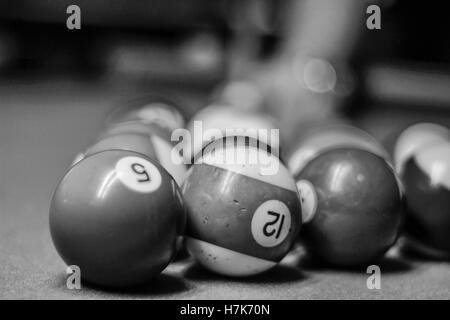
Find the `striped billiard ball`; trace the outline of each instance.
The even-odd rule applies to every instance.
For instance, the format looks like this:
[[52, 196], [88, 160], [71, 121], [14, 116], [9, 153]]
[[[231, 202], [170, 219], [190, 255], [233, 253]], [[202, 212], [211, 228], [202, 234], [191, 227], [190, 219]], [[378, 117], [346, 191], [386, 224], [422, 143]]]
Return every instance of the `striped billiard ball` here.
[[170, 133], [179, 128], [184, 128], [186, 124], [184, 117], [179, 110], [181, 109], [175, 99], [171, 99], [161, 94], [154, 94], [135, 99], [112, 111], [106, 118], [105, 125], [107, 128], [118, 124], [129, 122], [138, 122], [149, 125], [158, 126], [166, 130]]
[[196, 156], [202, 149], [206, 145], [212, 141], [221, 137], [238, 135], [243, 136], [248, 136], [260, 140], [266, 144], [270, 145], [274, 154], [278, 152], [280, 145], [279, 128], [275, 120], [266, 114], [249, 110], [241, 109], [234, 106], [222, 103], [215, 103], [204, 108], [195, 114], [188, 123], [187, 127], [192, 138], [191, 147], [191, 151], [185, 154], [186, 160], [190, 160]]
[[170, 141], [170, 136], [166, 130], [157, 126], [152, 125], [143, 123], [138, 121], [132, 121], [126, 122], [111, 125], [103, 129], [98, 135], [96, 140], [101, 140], [107, 137], [120, 134], [128, 134], [133, 133], [146, 135], [151, 134], [151, 135], [156, 134], [160, 136], [165, 140]]
[[301, 206], [295, 183], [287, 169], [282, 165], [277, 157], [267, 152], [268, 148], [254, 139], [234, 136], [216, 140], [206, 146], [189, 171], [182, 190], [188, 212], [188, 220], [186, 236], [188, 250], [200, 264], [210, 270], [223, 275], [239, 277], [255, 275], [274, 267], [288, 252], [296, 239], [301, 225]]

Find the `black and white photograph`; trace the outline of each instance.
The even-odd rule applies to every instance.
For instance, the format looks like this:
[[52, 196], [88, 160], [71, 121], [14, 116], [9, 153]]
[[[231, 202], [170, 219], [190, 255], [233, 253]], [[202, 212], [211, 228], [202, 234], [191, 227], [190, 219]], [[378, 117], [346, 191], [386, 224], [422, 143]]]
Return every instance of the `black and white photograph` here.
[[163, 309], [178, 318], [212, 318], [278, 315], [278, 300], [450, 300], [450, 22], [445, 2], [391, 0], [57, 0], [0, 0], [0, 300], [184, 300]]

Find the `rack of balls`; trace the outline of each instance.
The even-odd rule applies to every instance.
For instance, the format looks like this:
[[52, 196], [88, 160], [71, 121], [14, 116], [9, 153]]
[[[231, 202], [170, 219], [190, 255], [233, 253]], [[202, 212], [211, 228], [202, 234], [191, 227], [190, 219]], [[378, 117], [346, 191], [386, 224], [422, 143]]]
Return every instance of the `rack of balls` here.
[[[189, 253], [201, 266], [215, 273], [230, 277], [249, 277], [265, 272], [276, 266], [298, 242], [302, 243], [311, 257], [331, 266], [350, 267], [371, 263], [379, 259], [394, 245], [404, 229], [409, 245], [433, 257], [448, 257], [450, 253], [450, 132], [447, 127], [429, 123], [414, 124], [399, 135], [392, 156], [368, 133], [351, 126], [330, 126], [318, 128], [301, 136], [298, 143], [291, 147], [284, 162], [272, 146], [254, 136], [232, 134], [208, 140], [200, 139], [201, 148], [196, 150], [188, 169], [181, 154], [176, 165], [173, 161], [173, 143], [170, 139], [171, 130], [184, 127], [186, 121], [169, 100], [153, 96], [149, 101], [141, 100], [130, 107], [116, 110], [107, 119], [105, 128], [88, 148], [79, 154], [55, 189], [50, 206], [50, 229], [53, 242], [62, 259], [69, 265], [78, 265], [85, 281], [108, 287], [124, 287], [140, 285], [160, 274], [175, 257], [183, 237]], [[228, 125], [225, 118], [215, 119], [211, 107], [207, 117], [202, 113], [192, 119], [202, 118], [208, 127], [219, 121], [221, 133], [230, 125], [235, 129], [237, 118], [245, 129], [274, 128], [272, 123], [251, 120], [253, 113], [246, 111], [246, 117], [233, 116]]]

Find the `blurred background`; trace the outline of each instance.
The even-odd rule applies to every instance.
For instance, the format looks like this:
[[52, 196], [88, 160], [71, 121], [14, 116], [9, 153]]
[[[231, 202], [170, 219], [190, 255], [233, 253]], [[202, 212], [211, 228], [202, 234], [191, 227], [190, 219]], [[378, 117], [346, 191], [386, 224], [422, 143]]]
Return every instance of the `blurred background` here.
[[[188, 118], [198, 110], [217, 100], [229, 99], [247, 108], [268, 112], [279, 120], [283, 137], [293, 142], [303, 129], [313, 123], [343, 119], [366, 130], [382, 141], [413, 121], [430, 121], [450, 125], [450, 22], [444, 2], [393, 0], [376, 1], [354, 0], [114, 0], [0, 0], [0, 244], [0, 285], [0, 297], [47, 298], [76, 297], [73, 293], [61, 290], [65, 283], [64, 265], [53, 248], [48, 229], [48, 211], [53, 190], [79, 151], [84, 150], [99, 132], [108, 113], [131, 99], [156, 91], [177, 101], [182, 113]], [[438, 274], [446, 275], [446, 266], [429, 265], [429, 277], [422, 277], [424, 269], [419, 267], [406, 278], [392, 276], [386, 283], [385, 293], [415, 298], [438, 294], [448, 298], [448, 287]], [[342, 273], [333, 274], [325, 271], [323, 275], [334, 282], [347, 281], [333, 292], [326, 284], [315, 296], [305, 285], [304, 298], [322, 297], [323, 292], [341, 297], [354, 298], [375, 297], [364, 288], [365, 279]], [[381, 8], [381, 30], [368, 30], [366, 8], [373, 3]], [[68, 5], [78, 5], [81, 10], [81, 30], [69, 30], [66, 26]], [[264, 297], [262, 288], [272, 287], [273, 281], [258, 286], [253, 283], [244, 290], [238, 285], [236, 296], [253, 292], [253, 297]], [[299, 292], [294, 281], [290, 292], [286, 281], [277, 294]], [[388, 267], [395, 276], [408, 268], [402, 265]], [[200, 292], [208, 299], [209, 292], [206, 281]], [[215, 295], [223, 292], [214, 288]]]
[[[187, 117], [211, 101], [219, 91], [234, 81], [251, 81], [265, 95], [258, 107], [270, 112], [285, 124], [287, 136], [293, 136], [297, 127], [312, 120], [340, 116], [350, 118], [381, 139], [395, 126], [417, 120], [431, 120], [448, 123], [450, 107], [450, 41], [447, 35], [450, 25], [443, 7], [404, 0], [369, 1], [351, 0], [299, 0], [281, 1], [267, 0], [225, 1], [191, 0], [187, 1], [161, 0], [138, 1], [70, 0], [1, 0], [0, 5], [0, 108], [18, 103], [28, 95], [63, 105], [94, 104], [99, 100], [111, 105], [148, 91], [163, 91], [178, 98]], [[381, 7], [381, 30], [369, 30], [366, 26], [366, 9], [371, 3]], [[81, 30], [67, 30], [67, 6], [77, 4], [81, 10]]]

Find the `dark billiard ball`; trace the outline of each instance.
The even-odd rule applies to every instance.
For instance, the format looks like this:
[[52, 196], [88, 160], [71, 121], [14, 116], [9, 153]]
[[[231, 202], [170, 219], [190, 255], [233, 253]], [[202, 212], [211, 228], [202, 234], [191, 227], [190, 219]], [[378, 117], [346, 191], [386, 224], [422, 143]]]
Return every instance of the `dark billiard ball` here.
[[195, 114], [189, 122], [187, 127], [192, 138], [192, 151], [185, 154], [186, 160], [192, 159], [207, 144], [216, 139], [226, 136], [232, 136], [236, 135], [247, 136], [258, 139], [271, 146], [274, 154], [278, 153], [280, 146], [279, 128], [274, 119], [265, 114], [232, 106], [227, 104], [218, 103], [209, 105]]
[[[186, 175], [187, 169], [180, 154], [173, 148], [173, 144], [166, 140], [164, 136], [156, 131], [154, 131], [154, 134], [150, 134], [143, 132], [134, 132], [131, 127], [130, 130], [123, 130], [126, 128], [112, 128], [116, 130], [104, 135], [84, 152], [85, 156], [88, 156], [98, 152], [109, 150], [125, 150], [138, 152], [158, 161], [174, 178], [178, 185], [181, 185]], [[130, 127], [129, 123], [126, 127]]]
[[57, 186], [52, 199], [50, 210], [50, 229], [53, 242], [62, 259], [69, 265], [76, 265], [80, 267], [82, 278], [89, 282], [105, 286], [121, 287], [139, 285], [157, 275], [169, 264], [176, 252], [176, 243], [184, 231], [186, 215], [180, 192], [173, 178], [156, 162], [140, 154], [133, 152], [116, 150], [101, 152], [87, 157], [72, 166]]
[[188, 213], [188, 221], [186, 234], [187, 248], [200, 264], [210, 270], [223, 275], [240, 277], [254, 275], [265, 271], [273, 267], [286, 255], [296, 239], [301, 223], [301, 206], [294, 180], [286, 168], [282, 165], [277, 157], [267, 152], [267, 147], [263, 148], [252, 139], [241, 137], [228, 137], [214, 141], [206, 146], [202, 154], [190, 169], [182, 189]]
[[185, 128], [185, 123], [184, 116], [180, 113], [180, 109], [177, 103], [170, 99], [162, 95], [155, 94], [140, 98], [139, 98], [129, 102], [125, 105], [114, 110], [109, 114], [105, 122], [106, 127], [128, 122], [140, 122], [147, 125], [158, 126], [170, 132], [171, 132], [179, 128]]
[[322, 153], [309, 162], [295, 177], [302, 202], [304, 227], [302, 231], [302, 237], [311, 256], [330, 264], [343, 267], [356, 266], [375, 261], [383, 255], [396, 241], [401, 227], [403, 214], [403, 192], [393, 168], [384, 158], [365, 150], [347, 147], [329, 150]]
[[349, 125], [340, 124], [320, 126], [310, 130], [302, 136], [289, 153], [287, 157], [287, 163], [290, 170], [293, 174], [298, 174], [309, 162], [320, 154], [328, 150], [345, 147], [351, 147], [366, 150], [376, 154], [386, 159], [390, 160], [389, 154], [379, 142], [365, 131]]
[[421, 131], [417, 132], [409, 129], [406, 133], [410, 139], [411, 145], [407, 144], [407, 136], [402, 134], [396, 147], [398, 158], [398, 169], [405, 188], [407, 207], [407, 213], [405, 227], [408, 236], [407, 241], [410, 247], [423, 254], [437, 258], [450, 258], [450, 142], [448, 129], [444, 127], [429, 124], [420, 126]]

